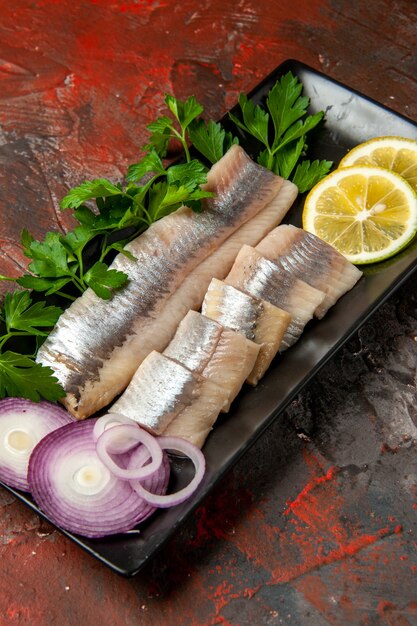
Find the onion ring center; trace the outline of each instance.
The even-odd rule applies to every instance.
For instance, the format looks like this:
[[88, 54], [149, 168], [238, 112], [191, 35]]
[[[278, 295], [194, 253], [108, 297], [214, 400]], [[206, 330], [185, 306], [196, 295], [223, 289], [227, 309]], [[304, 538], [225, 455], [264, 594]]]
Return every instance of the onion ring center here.
[[72, 476], [72, 488], [77, 492], [81, 494], [94, 495], [101, 492], [108, 483], [111, 476], [110, 472], [102, 464], [98, 465], [98, 464], [91, 463], [82, 466], [76, 469]]
[[7, 449], [14, 454], [27, 455], [33, 448], [36, 444], [36, 442], [30, 434], [26, 431], [19, 429], [12, 429], [5, 434], [4, 439], [4, 444]]

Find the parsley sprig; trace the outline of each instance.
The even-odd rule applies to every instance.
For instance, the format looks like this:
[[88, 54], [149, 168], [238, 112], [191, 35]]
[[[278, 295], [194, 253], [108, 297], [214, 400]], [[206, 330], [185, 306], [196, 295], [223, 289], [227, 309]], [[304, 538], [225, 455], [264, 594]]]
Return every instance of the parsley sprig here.
[[[74, 293], [81, 293], [90, 286], [100, 297], [107, 299], [111, 298], [113, 290], [125, 284], [128, 276], [122, 272], [108, 268], [102, 261], [114, 246], [107, 243], [106, 231], [87, 226], [81, 225], [64, 236], [56, 232], [47, 233], [43, 242], [37, 241], [25, 229], [22, 233], [21, 241], [25, 255], [32, 260], [28, 267], [32, 274], [26, 274], [15, 281], [24, 288], [51, 295], [56, 294], [70, 300], [76, 300]], [[98, 234], [105, 234], [101, 244], [100, 259], [86, 271], [84, 260], [84, 249]], [[100, 282], [96, 279], [100, 274]], [[69, 285], [73, 291], [68, 291]]]
[[[62, 310], [55, 306], [49, 306], [43, 301], [34, 303], [28, 291], [17, 291], [6, 294], [3, 305], [0, 310], [0, 398], [8, 396], [18, 396], [37, 401], [42, 397], [53, 402], [66, 394], [57, 381], [51, 368], [42, 366], [34, 361], [34, 354], [37, 348], [56, 322]], [[8, 348], [16, 338], [35, 343], [33, 354], [23, 354]]]
[[305, 155], [307, 148], [307, 134], [319, 124], [324, 116], [323, 110], [312, 115], [308, 115], [307, 111], [311, 100], [302, 94], [303, 84], [289, 71], [271, 89], [266, 100], [266, 109], [260, 105], [256, 105], [243, 94], [239, 95], [239, 104], [241, 112], [241, 118], [231, 113], [229, 115], [233, 123], [246, 134], [255, 138], [260, 145], [266, 147], [258, 154], [257, 162], [286, 179], [291, 179], [298, 187], [301, 193], [310, 189], [329, 172], [333, 162], [327, 160], [315, 161], [304, 160], [299, 163], [300, 158]]

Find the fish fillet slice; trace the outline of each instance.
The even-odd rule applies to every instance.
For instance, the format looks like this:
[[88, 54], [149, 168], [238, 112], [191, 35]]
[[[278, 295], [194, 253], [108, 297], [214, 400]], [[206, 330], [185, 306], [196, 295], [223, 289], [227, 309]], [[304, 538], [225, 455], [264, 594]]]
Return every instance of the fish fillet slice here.
[[117, 413], [129, 417], [154, 434], [159, 435], [166, 432], [174, 421], [177, 425], [176, 430], [181, 431], [182, 424], [186, 425], [186, 437], [179, 432], [175, 433], [188, 439], [197, 445], [201, 446], [220, 412], [228, 401], [228, 391], [210, 380], [193, 372], [181, 364], [153, 350], [147, 357], [138, 369], [124, 393], [109, 410], [110, 413]]
[[[267, 233], [279, 223], [292, 204], [297, 194], [297, 187], [288, 181], [283, 181], [279, 193], [257, 214], [228, 237], [222, 245], [188, 274], [178, 288], [167, 300], [157, 316], [149, 318], [138, 333], [129, 336], [121, 346], [114, 349], [110, 359], [102, 361], [100, 372], [100, 385], [101, 393], [106, 394], [100, 402], [103, 407], [110, 402], [112, 393], [106, 393], [106, 389], [113, 390], [115, 375], [118, 380], [132, 377], [132, 363], [136, 364], [135, 370], [152, 350], [163, 351], [173, 336], [179, 323], [190, 309], [199, 309], [212, 276], [224, 278], [232, 266], [236, 256], [243, 243], [257, 244]], [[88, 397], [93, 397], [96, 390], [93, 379], [83, 391], [83, 403], [87, 403]], [[76, 415], [83, 416], [80, 411]]]
[[226, 278], [225, 282], [256, 297], [261, 298], [290, 313], [292, 319], [284, 335], [280, 350], [285, 350], [297, 341], [308, 321], [312, 319], [314, 312], [324, 299], [325, 294], [292, 275], [261, 255], [255, 248], [245, 245], [241, 249], [230, 272]]
[[225, 328], [217, 322], [194, 311], [189, 311], [179, 325], [175, 335], [165, 350], [163, 354], [179, 362], [194, 372], [213, 381], [228, 391], [228, 403], [221, 411], [228, 412], [231, 403], [238, 393], [254, 366], [259, 352], [259, 346], [242, 335], [232, 330]]
[[[208, 174], [207, 188], [216, 191], [216, 197], [208, 200], [202, 213], [197, 214], [185, 207], [153, 224], [148, 230], [126, 246], [136, 260], [119, 253], [111, 267], [126, 272], [130, 279], [127, 286], [117, 291], [111, 301], [103, 301], [90, 288], [66, 310], [38, 353], [37, 361], [51, 367], [67, 393], [64, 403], [76, 418], [87, 417], [108, 403], [125, 388], [144, 356], [142, 347], [147, 327], [159, 318], [169, 297], [176, 291], [187, 275], [219, 247], [232, 233], [262, 210], [277, 194], [284, 180], [251, 161], [241, 147], [233, 146]], [[145, 337], [147, 352], [156, 347]]]
[[363, 273], [353, 265], [341, 254], [331, 246], [314, 235], [292, 225], [281, 225], [274, 229], [256, 246], [256, 250], [262, 255], [309, 284], [325, 293], [325, 298], [322, 304], [316, 310], [315, 315], [321, 319], [327, 311], [340, 297], [354, 286]]
[[224, 326], [240, 332], [260, 346], [259, 354], [254, 366], [247, 379], [248, 383], [255, 385], [265, 373], [278, 350], [291, 320], [291, 315], [287, 312], [262, 299], [252, 296], [220, 280], [212, 279], [203, 302], [202, 309], [203, 314], [217, 321]]

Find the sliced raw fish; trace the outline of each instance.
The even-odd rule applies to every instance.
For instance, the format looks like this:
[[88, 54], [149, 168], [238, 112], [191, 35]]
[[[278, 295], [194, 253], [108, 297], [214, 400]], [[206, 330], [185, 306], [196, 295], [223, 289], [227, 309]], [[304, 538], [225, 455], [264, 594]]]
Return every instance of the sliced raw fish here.
[[[148, 323], [141, 336], [141, 341], [135, 343], [136, 357], [139, 363], [153, 350], [163, 351], [173, 336], [179, 323], [190, 309], [196, 310], [200, 308], [207, 289], [213, 276], [222, 280], [229, 272], [241, 247], [245, 243], [255, 245], [275, 226], [279, 223], [292, 204], [297, 194], [297, 187], [290, 182], [284, 180], [278, 195], [263, 209], [254, 217], [243, 225], [236, 231], [214, 252], [185, 277], [183, 282], [167, 301], [164, 308], [157, 317]], [[107, 371], [107, 364], [103, 363], [103, 370]], [[122, 361], [119, 366], [124, 366]], [[120, 359], [124, 358], [122, 353]], [[112, 364], [116, 363], [114, 358]]]
[[[110, 267], [127, 272], [130, 280], [127, 286], [117, 291], [110, 301], [103, 301], [90, 288], [66, 310], [38, 353], [37, 361], [51, 367], [67, 393], [64, 403], [76, 418], [87, 417], [106, 405], [125, 388], [143, 358], [154, 348], [146, 330], [155, 320], [160, 327], [159, 317], [168, 300], [189, 274], [243, 224], [255, 216], [276, 196], [284, 181], [252, 161], [242, 149], [235, 145], [208, 173], [207, 188], [216, 192], [216, 197], [208, 199], [202, 212], [195, 213], [185, 206], [153, 224], [148, 230], [125, 247], [135, 257], [135, 261], [120, 253]], [[176, 321], [172, 333], [184, 313]]]
[[217, 279], [212, 279], [203, 302], [202, 309], [203, 314], [217, 321], [224, 326], [242, 333], [248, 338], [260, 346], [259, 353], [253, 368], [246, 380], [251, 384], [256, 385], [269, 366], [272, 360], [277, 353], [286, 331], [291, 321], [291, 315], [287, 312], [260, 298], [255, 297]]
[[176, 333], [163, 354], [179, 362], [194, 372], [208, 378], [228, 391], [228, 403], [222, 410], [227, 413], [231, 403], [238, 393], [254, 366], [259, 352], [259, 345], [248, 339], [244, 335], [224, 327], [217, 322], [195, 311], [189, 311], [179, 325]]
[[151, 432], [158, 435], [166, 433], [174, 421], [177, 425], [174, 430], [185, 429], [185, 434], [175, 433], [191, 441], [201, 447], [207, 435], [210, 431], [219, 413], [228, 402], [228, 391], [211, 380], [194, 372], [178, 362], [153, 350], [146, 358], [137, 370], [126, 390], [110, 409], [109, 413], [118, 413], [130, 418]]
[[325, 298], [314, 314], [321, 319], [330, 307], [334, 305], [337, 300], [354, 286], [363, 273], [334, 248], [313, 234], [291, 225], [280, 225], [269, 233], [255, 248], [262, 255], [309, 284], [325, 293]]
[[[262, 210], [228, 237], [224, 243], [185, 277], [182, 283], [167, 300], [157, 316], [150, 317], [142, 326], [141, 332], [129, 337], [123, 346], [113, 351], [111, 358], [102, 362], [100, 372], [101, 390], [106, 382], [112, 388], [115, 371], [120, 378], [123, 373], [130, 379], [133, 359], [138, 366], [152, 350], [162, 351], [172, 338], [180, 321], [190, 309], [199, 309], [212, 276], [224, 278], [229, 271], [242, 244], [246, 242], [256, 245], [282, 218], [293, 202], [296, 194], [296, 186], [284, 180], [278, 195]], [[93, 395], [95, 387], [89, 386], [87, 390]], [[103, 406], [111, 400], [107, 400]]]
[[243, 245], [225, 282], [256, 297], [261, 298], [290, 313], [292, 319], [285, 333], [280, 348], [281, 352], [297, 341], [308, 321], [312, 319], [314, 312], [324, 299], [325, 295], [322, 291], [316, 289], [275, 264], [261, 255], [254, 247]]

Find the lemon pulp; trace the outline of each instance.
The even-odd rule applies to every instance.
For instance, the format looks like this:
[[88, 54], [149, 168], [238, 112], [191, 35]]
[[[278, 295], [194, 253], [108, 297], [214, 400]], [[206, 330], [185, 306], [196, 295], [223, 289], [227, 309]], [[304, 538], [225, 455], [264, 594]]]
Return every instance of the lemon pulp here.
[[350, 150], [346, 156], [340, 162], [339, 168], [355, 165], [369, 165], [382, 167], [397, 173], [407, 180], [417, 194], [417, 141], [411, 139], [399, 137], [377, 137], [361, 144]]
[[352, 166], [337, 170], [318, 183], [307, 196], [303, 213], [303, 227], [332, 245], [350, 261], [357, 264], [370, 263], [388, 258], [404, 247], [414, 236], [417, 230], [417, 197], [408, 183], [397, 174], [379, 167], [369, 166]]

